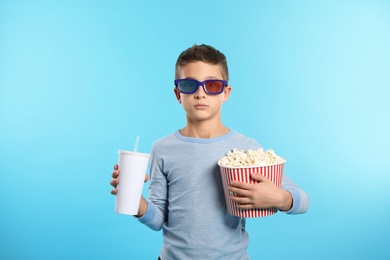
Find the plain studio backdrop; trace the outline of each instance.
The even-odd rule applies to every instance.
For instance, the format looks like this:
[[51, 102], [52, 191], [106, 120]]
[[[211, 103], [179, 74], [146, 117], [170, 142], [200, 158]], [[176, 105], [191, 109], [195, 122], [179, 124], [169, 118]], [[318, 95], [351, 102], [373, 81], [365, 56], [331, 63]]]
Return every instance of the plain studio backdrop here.
[[[115, 197], [109, 194], [112, 168], [117, 161], [119, 149], [132, 150], [136, 136], [141, 136], [138, 151], [148, 154], [154, 141], [183, 127], [185, 123], [185, 114], [173, 94], [174, 66], [179, 53], [196, 43], [213, 45], [227, 55], [230, 70], [231, 98], [223, 106], [223, 120], [227, 126], [257, 140], [266, 149], [271, 148], [287, 160], [285, 172], [311, 196], [311, 208], [305, 215], [291, 216], [281, 213], [266, 218], [248, 219], [247, 228], [250, 235], [249, 253], [252, 259], [389, 259], [390, 179], [389, 155], [390, 139], [390, 2], [385, 0], [329, 1], [150, 1], [21, 1], [1, 0], [0, 8], [0, 259], [157, 259], [163, 234], [148, 229], [132, 217], [114, 213]], [[143, 192], [147, 196], [147, 183]]]

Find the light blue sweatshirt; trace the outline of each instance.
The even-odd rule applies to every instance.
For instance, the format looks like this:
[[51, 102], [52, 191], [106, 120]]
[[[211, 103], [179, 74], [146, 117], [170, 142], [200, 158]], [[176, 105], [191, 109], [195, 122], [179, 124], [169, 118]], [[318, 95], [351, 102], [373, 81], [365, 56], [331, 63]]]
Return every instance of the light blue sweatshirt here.
[[[155, 142], [152, 148], [150, 160], [151, 164], [148, 206], [147, 212], [138, 220], [154, 230], [163, 230], [163, 244], [160, 254], [161, 260], [174, 259], [250, 259], [247, 252], [248, 244], [248, 234], [245, 229], [245, 219], [233, 216], [227, 213], [219, 168], [216, 162], [234, 147], [240, 150], [257, 149], [261, 146], [255, 141], [232, 130], [225, 135], [219, 137], [207, 139], [184, 137], [178, 131]], [[297, 214], [306, 212], [309, 206], [309, 197], [284, 174], [282, 182], [282, 189], [289, 191], [293, 198], [293, 206], [286, 214]]]

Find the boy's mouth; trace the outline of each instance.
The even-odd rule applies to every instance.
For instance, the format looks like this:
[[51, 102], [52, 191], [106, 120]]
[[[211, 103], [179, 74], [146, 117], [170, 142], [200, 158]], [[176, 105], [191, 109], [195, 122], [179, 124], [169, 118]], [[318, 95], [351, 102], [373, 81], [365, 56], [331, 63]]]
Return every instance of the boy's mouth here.
[[204, 104], [198, 103], [200, 104], [196, 104], [194, 107], [197, 109], [206, 109], [208, 106]]

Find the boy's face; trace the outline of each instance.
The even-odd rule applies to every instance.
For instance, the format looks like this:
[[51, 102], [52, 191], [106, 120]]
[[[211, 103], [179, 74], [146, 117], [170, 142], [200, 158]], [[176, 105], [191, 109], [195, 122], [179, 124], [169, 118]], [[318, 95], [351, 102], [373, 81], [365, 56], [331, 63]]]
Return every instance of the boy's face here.
[[[174, 91], [178, 101], [182, 104], [187, 116], [187, 120], [196, 121], [220, 120], [221, 109], [223, 102], [228, 100], [231, 90], [231, 86], [226, 86], [222, 94], [212, 95], [206, 94], [201, 85], [196, 92], [192, 94], [186, 94], [180, 93], [176, 87]], [[203, 81], [213, 79], [222, 80], [221, 66], [198, 61], [186, 64], [178, 69], [178, 79], [194, 79], [198, 81]]]

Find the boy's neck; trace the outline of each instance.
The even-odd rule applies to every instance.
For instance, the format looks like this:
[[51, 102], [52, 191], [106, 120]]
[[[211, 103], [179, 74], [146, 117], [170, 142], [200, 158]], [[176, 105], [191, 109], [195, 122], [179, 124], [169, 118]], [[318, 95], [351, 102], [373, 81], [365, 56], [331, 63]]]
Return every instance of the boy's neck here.
[[221, 136], [227, 134], [230, 130], [230, 129], [226, 127], [221, 123], [220, 122], [213, 125], [207, 124], [204, 122], [198, 123], [200, 122], [187, 122], [187, 124], [184, 128], [180, 130], [180, 134], [184, 136], [195, 138], [213, 138]]

